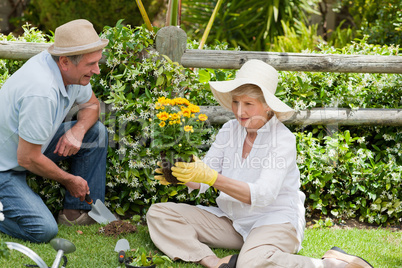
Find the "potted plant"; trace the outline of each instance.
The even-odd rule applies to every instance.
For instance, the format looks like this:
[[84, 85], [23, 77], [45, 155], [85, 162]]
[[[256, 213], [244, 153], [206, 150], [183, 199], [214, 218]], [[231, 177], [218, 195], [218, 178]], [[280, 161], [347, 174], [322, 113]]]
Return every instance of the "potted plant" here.
[[200, 114], [200, 107], [191, 103], [186, 98], [170, 98], [160, 97], [155, 104], [155, 115], [151, 122], [153, 129], [152, 149], [160, 155], [163, 174], [167, 181], [173, 184], [180, 183], [172, 174], [170, 168], [178, 161], [192, 162], [192, 155], [198, 155], [198, 148], [203, 142], [203, 136], [208, 130], [205, 126], [205, 121], [209, 118], [204, 114]]
[[171, 259], [166, 256], [161, 256], [157, 254], [152, 254], [151, 252], [147, 252], [142, 246], [134, 251], [128, 253], [129, 256], [125, 259], [125, 266], [128, 268], [153, 268], [157, 266], [158, 265], [163, 265], [167, 263], [171, 263], [172, 261]]

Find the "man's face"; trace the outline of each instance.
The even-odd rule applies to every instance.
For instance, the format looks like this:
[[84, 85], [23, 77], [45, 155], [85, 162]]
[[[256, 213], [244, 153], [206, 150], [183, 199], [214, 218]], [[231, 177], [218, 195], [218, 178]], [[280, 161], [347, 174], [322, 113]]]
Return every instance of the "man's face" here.
[[67, 68], [64, 68], [62, 72], [63, 80], [65, 85], [76, 84], [86, 86], [90, 81], [92, 75], [100, 73], [99, 62], [102, 56], [102, 50], [97, 51], [93, 52], [86, 54], [85, 53], [80, 61], [77, 65], [73, 64], [70, 59], [67, 58], [68, 62], [66, 64]]

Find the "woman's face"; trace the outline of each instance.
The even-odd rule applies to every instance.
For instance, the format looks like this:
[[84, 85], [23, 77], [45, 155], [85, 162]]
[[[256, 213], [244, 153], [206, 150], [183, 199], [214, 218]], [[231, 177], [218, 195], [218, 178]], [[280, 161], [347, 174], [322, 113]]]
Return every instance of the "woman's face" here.
[[268, 113], [271, 109], [267, 105], [262, 103], [262, 102], [255, 98], [250, 97], [246, 95], [242, 95], [238, 96], [232, 96], [232, 110], [236, 118], [242, 126], [249, 130], [256, 130], [260, 128], [267, 122], [269, 118]]

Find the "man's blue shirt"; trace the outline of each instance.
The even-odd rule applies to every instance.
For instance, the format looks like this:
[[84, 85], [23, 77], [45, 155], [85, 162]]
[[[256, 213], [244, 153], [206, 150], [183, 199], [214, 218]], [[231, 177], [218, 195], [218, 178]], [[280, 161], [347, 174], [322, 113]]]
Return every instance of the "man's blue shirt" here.
[[77, 85], [69, 85], [65, 88], [60, 71], [56, 63], [48, 52], [45, 51], [33, 57], [29, 60], [5, 82], [0, 91], [0, 171], [12, 170], [25, 170], [17, 163], [17, 152], [19, 137], [30, 143], [42, 145], [42, 152], [44, 152], [58, 128], [61, 124], [74, 103], [80, 104], [88, 102], [92, 95], [92, 89], [90, 84], [85, 86]]

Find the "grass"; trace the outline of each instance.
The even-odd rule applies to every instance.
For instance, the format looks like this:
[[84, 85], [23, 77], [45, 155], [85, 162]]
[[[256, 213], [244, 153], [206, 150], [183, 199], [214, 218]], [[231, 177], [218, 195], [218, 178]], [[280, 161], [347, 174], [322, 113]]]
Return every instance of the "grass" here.
[[[345, 229], [326, 228], [322, 229], [307, 229], [305, 233], [305, 239], [303, 243], [303, 250], [298, 254], [316, 258], [321, 258], [324, 253], [333, 246], [338, 246], [351, 254], [361, 256], [368, 261], [376, 268], [391, 268], [402, 267], [402, 231], [391, 231], [383, 228], [373, 229]], [[157, 250], [150, 239], [146, 226], [138, 226], [138, 232], [115, 238], [113, 237], [106, 237], [97, 233], [101, 225], [93, 225], [91, 226], [76, 226], [70, 227], [60, 226], [58, 237], [70, 240], [76, 247], [76, 251], [67, 255], [68, 261], [67, 267], [93, 268], [96, 267], [125, 267], [117, 262], [117, 253], [113, 250], [118, 239], [122, 238], [126, 238], [129, 242], [132, 249], [142, 246], [149, 250]], [[7, 242], [16, 242], [25, 245], [34, 251], [45, 261], [48, 266], [51, 266], [56, 256], [56, 251], [48, 244], [35, 244], [15, 239], [0, 233], [0, 240]], [[34, 262], [23, 254], [17, 251], [13, 250], [9, 259], [0, 259], [0, 267], [26, 267], [25, 264], [34, 264]], [[196, 264], [177, 261], [171, 264], [171, 267], [178, 267], [182, 268], [193, 267], [202, 267]], [[221, 257], [238, 252], [233, 250], [215, 249], [215, 253]]]

